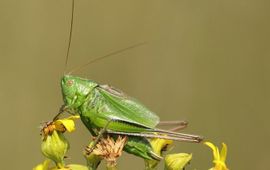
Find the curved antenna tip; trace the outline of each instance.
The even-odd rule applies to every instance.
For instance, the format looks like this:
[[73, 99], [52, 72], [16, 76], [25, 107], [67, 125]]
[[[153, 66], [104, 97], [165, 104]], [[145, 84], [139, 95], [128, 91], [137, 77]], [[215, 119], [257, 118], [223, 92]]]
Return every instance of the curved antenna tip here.
[[67, 73], [70, 74], [76, 71], [80, 70], [85, 67], [88, 66], [88, 65], [104, 59], [112, 56], [126, 51], [140, 46], [147, 44], [147, 42], [139, 42], [141, 43], [134, 44], [125, 48], [118, 50], [114, 51], [103, 56], [98, 57], [93, 59], [86, 63], [80, 66], [76, 67], [73, 68], [73, 70], [72, 68], [70, 72]]
[[70, 27], [69, 34], [68, 46], [67, 49], [66, 58], [64, 71], [64, 75], [66, 75], [66, 73], [68, 62], [70, 50], [72, 37], [73, 28], [74, 12], [75, 4], [75, 0], [72, 0], [72, 4], [71, 9], [72, 10], [71, 13]]

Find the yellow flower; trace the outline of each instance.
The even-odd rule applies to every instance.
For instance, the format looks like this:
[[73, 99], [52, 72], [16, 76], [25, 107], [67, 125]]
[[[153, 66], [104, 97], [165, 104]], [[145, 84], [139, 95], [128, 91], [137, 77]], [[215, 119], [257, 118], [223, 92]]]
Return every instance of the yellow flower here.
[[186, 164], [188, 164], [192, 158], [192, 154], [182, 153], [179, 153], [175, 154], [169, 154], [165, 156], [165, 169], [168, 170], [183, 170], [185, 168]]
[[156, 138], [152, 138], [150, 142], [154, 152], [160, 156], [162, 155], [162, 152], [166, 150], [168, 146], [172, 144], [173, 142], [172, 140], [164, 139]]
[[69, 132], [71, 132], [75, 130], [75, 124], [73, 120], [78, 119], [81, 117], [79, 116], [70, 116], [70, 117], [63, 119], [59, 119], [54, 122], [55, 128], [55, 129], [59, 131], [63, 131], [63, 128]]
[[66, 131], [71, 132], [75, 130], [75, 124], [73, 120], [79, 118], [79, 116], [73, 116], [66, 118], [57, 120], [53, 122], [48, 123], [44, 126], [42, 130], [43, 138], [41, 146], [41, 150], [44, 156], [54, 161], [57, 167], [60, 168], [64, 168], [64, 159], [65, 155], [69, 148], [69, 144], [63, 133]]
[[53, 131], [55, 130], [62, 133], [66, 131], [71, 132], [75, 130], [75, 125], [74, 120], [80, 118], [79, 116], [70, 116], [70, 117], [62, 119], [58, 119], [58, 120], [52, 122], [48, 122], [44, 125], [43, 126], [41, 130], [42, 135], [44, 140], [46, 139], [48, 135], [52, 135]]
[[227, 151], [227, 145], [224, 143], [222, 143], [222, 148], [220, 153], [218, 147], [213, 144], [210, 142], [204, 142], [204, 144], [211, 148], [213, 152], [214, 159], [213, 162], [215, 165], [214, 167], [209, 170], [228, 170], [228, 169], [225, 162], [226, 161]]
[[[162, 152], [167, 150], [169, 145], [170, 145], [174, 142], [172, 140], [156, 138], [152, 138], [154, 139], [150, 139], [150, 143], [153, 149], [154, 153], [162, 159]], [[146, 169], [155, 169], [159, 163], [161, 161], [159, 160], [149, 160], [145, 159], [145, 165]]]

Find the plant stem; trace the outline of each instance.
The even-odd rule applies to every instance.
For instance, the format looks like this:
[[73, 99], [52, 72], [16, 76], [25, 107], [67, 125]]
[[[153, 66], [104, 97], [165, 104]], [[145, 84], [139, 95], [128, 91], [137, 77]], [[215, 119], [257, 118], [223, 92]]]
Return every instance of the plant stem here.
[[65, 167], [65, 164], [62, 162], [56, 162], [56, 167], [60, 169]]
[[117, 161], [108, 161], [106, 166], [107, 168], [107, 170], [117, 170], [117, 166], [115, 165], [117, 165], [116, 162]]

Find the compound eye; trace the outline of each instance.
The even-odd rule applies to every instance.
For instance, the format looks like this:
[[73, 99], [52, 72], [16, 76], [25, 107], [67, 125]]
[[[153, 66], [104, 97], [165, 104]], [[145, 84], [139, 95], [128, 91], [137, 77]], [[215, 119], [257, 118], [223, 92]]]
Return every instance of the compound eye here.
[[68, 80], [67, 82], [67, 86], [69, 86], [69, 87], [73, 85], [74, 83], [74, 81], [72, 80]]

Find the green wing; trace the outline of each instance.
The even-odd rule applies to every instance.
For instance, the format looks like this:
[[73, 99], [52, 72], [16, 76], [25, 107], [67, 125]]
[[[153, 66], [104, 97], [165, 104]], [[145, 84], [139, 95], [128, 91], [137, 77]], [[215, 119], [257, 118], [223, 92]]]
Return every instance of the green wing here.
[[151, 129], [155, 127], [159, 122], [159, 118], [156, 114], [152, 112], [136, 100], [132, 98], [127, 96], [122, 92], [106, 85], [102, 85], [97, 87], [98, 90], [103, 97], [104, 98], [105, 110], [102, 114], [103, 114], [109, 117], [114, 120], [121, 122], [129, 126], [132, 126], [132, 124], [140, 126], [143, 128], [149, 128]]

